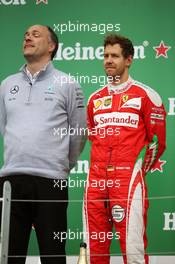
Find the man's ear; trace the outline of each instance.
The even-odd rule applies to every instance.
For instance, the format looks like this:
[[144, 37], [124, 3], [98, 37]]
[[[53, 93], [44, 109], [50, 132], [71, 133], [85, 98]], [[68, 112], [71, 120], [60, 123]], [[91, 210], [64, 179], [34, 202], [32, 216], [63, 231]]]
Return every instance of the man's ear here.
[[55, 46], [56, 46], [54, 42], [50, 42], [49, 45], [49, 50], [51, 54], [55, 48]]
[[132, 54], [131, 56], [130, 54], [126, 60], [126, 64], [128, 67], [132, 64], [133, 58]]

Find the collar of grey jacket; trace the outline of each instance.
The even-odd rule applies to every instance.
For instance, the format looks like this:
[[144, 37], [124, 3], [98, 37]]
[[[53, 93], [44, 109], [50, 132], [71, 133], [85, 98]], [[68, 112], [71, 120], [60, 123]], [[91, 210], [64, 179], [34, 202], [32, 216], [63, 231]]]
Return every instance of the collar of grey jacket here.
[[[37, 80], [40, 80], [47, 79], [50, 74], [53, 74], [53, 71], [54, 67], [52, 62], [51, 61], [45, 66], [47, 67], [43, 67], [40, 71], [37, 77]], [[26, 78], [28, 78], [26, 71], [26, 64], [24, 64], [20, 69], [19, 71], [23, 73]]]

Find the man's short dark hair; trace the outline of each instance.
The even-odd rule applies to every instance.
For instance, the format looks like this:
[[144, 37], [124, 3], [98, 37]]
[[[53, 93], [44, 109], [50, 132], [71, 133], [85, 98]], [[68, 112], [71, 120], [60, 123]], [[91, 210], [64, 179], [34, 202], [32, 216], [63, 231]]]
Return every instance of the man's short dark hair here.
[[132, 58], [134, 55], [134, 48], [132, 42], [127, 38], [123, 36], [115, 34], [111, 34], [107, 36], [106, 35], [104, 42], [104, 47], [105, 49], [107, 45], [112, 45], [119, 44], [122, 49], [122, 53], [124, 57], [124, 58], [128, 58], [131, 54]]
[[55, 47], [51, 55], [51, 59], [52, 61], [55, 56], [57, 52], [58, 48], [58, 42], [59, 44], [58, 38], [56, 34], [51, 27], [47, 26], [46, 26], [50, 34], [51, 39], [52, 41], [55, 45]]

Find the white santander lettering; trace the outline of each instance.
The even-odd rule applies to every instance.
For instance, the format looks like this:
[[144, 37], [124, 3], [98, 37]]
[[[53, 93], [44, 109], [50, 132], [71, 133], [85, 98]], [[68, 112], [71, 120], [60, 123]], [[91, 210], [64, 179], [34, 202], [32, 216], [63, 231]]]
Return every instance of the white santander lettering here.
[[116, 126], [126, 126], [136, 128], [138, 127], [139, 117], [137, 114], [121, 112], [114, 112], [112, 113], [107, 113], [95, 115], [94, 119], [97, 129], [98, 127], [111, 126], [109, 125]]

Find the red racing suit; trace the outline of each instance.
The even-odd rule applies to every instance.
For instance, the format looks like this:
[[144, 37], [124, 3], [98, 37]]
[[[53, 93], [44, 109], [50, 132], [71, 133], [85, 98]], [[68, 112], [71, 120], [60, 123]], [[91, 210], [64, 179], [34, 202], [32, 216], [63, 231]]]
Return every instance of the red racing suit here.
[[[89, 138], [92, 143], [90, 172], [88, 178], [84, 201], [84, 212], [85, 218], [84, 229], [90, 257], [90, 264], [109, 264], [110, 258], [110, 244], [112, 239], [119, 239], [124, 262], [126, 264], [148, 264], [148, 257], [145, 253], [147, 242], [145, 230], [146, 226], [147, 210], [148, 206], [147, 191], [145, 184], [145, 175], [153, 166], [165, 150], [166, 128], [165, 120], [166, 114], [160, 97], [154, 90], [139, 82], [129, 78], [128, 81], [118, 86], [113, 91], [108, 85], [92, 94], [88, 103], [88, 116]], [[116, 232], [111, 233], [113, 225]]]

